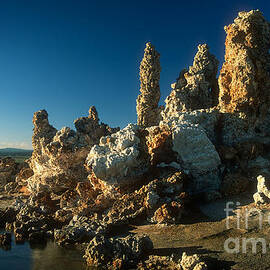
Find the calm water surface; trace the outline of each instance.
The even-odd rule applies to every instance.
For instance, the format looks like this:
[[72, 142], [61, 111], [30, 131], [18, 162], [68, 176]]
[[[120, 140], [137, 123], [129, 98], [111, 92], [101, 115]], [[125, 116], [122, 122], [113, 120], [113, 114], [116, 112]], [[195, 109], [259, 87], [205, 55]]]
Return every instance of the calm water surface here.
[[12, 235], [12, 245], [10, 250], [4, 250], [0, 248], [0, 270], [84, 270], [88, 269], [84, 263], [82, 256], [78, 250], [74, 249], [68, 249], [60, 247], [53, 242], [47, 242], [46, 246], [30, 246], [28, 242], [19, 245], [14, 243], [14, 238]]

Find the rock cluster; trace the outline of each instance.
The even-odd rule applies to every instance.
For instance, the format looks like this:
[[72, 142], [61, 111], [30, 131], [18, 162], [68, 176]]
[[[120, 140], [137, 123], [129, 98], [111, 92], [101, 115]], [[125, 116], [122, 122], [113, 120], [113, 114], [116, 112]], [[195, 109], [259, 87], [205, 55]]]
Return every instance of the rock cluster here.
[[[115, 199], [111, 207], [103, 213], [103, 220], [106, 224], [115, 226], [118, 225], [126, 225], [137, 218], [141, 218], [143, 220], [148, 219], [149, 222], [154, 223], [160, 223], [167, 224], [179, 222], [181, 220], [187, 196], [184, 192], [184, 185], [187, 180], [187, 176], [183, 173], [179, 172], [175, 172], [175, 170], [171, 169], [171, 173], [166, 172], [166, 177], [153, 180], [148, 185], [143, 185], [140, 189], [133, 192], [122, 195]], [[168, 211], [161, 211], [165, 208]]]
[[160, 119], [160, 115], [161, 107], [158, 107], [160, 96], [160, 89], [159, 85], [160, 73], [161, 69], [159, 60], [160, 56], [151, 43], [147, 43], [146, 46], [144, 56], [141, 62], [140, 67], [140, 76], [141, 86], [140, 90], [141, 94], [137, 97], [137, 124], [146, 127], [157, 125]]
[[86, 250], [85, 255], [86, 260], [88, 265], [99, 267], [99, 269], [129, 269], [136, 266], [138, 264], [139, 260], [147, 256], [147, 255], [153, 248], [153, 244], [149, 237], [145, 236], [134, 236], [130, 235], [125, 238], [107, 238], [101, 235], [99, 235], [92, 239], [89, 244]]
[[63, 191], [70, 188], [75, 188], [78, 182], [87, 180], [87, 173], [84, 167], [84, 162], [87, 155], [92, 146], [98, 141], [100, 137], [116, 131], [118, 129], [111, 129], [107, 126], [103, 124], [99, 125], [97, 112], [94, 107], [91, 107], [89, 113], [89, 117], [78, 118], [75, 122], [75, 127], [77, 128], [77, 132], [67, 127], [65, 127], [58, 131], [49, 124], [47, 111], [42, 110], [35, 113], [33, 118], [34, 132], [32, 139], [33, 148], [34, 150], [31, 158], [29, 164], [34, 173], [34, 175], [28, 179], [28, 187], [31, 192], [36, 193], [43, 191], [55, 191], [53, 192]]
[[12, 158], [10, 157], [0, 158], [0, 189], [4, 188], [7, 194], [8, 193], [17, 192], [24, 186], [26, 186], [26, 181], [29, 177], [33, 175], [33, 173], [29, 166], [26, 162], [18, 163]]
[[16, 176], [20, 171], [22, 169], [25, 167], [28, 167], [26, 163], [22, 163], [20, 164], [16, 162], [15, 161], [13, 158], [7, 157], [5, 158], [0, 159], [0, 187], [2, 187], [8, 183], [10, 182], [14, 182], [16, 178]]
[[[34, 152], [29, 162], [30, 167], [18, 165], [10, 159], [0, 159], [0, 185], [4, 186], [7, 193], [20, 186], [25, 195], [18, 198], [13, 208], [0, 212], [0, 226], [14, 231], [16, 241], [28, 240], [32, 243], [43, 241], [50, 237], [61, 245], [86, 244], [85, 258], [88, 264], [109, 269], [127, 269], [131, 267], [141, 269], [196, 269], [207, 269], [206, 264], [196, 255], [188, 256], [184, 253], [181, 260], [176, 262], [168, 257], [153, 256], [145, 261], [144, 255], [153, 248], [151, 240], [145, 236], [114, 237], [113, 231], [134, 222], [146, 222], [160, 224], [172, 224], [181, 222], [184, 218], [193, 197], [204, 198], [209, 201], [247, 191], [252, 188], [252, 179], [258, 177], [257, 193], [253, 196], [256, 204], [264, 203], [270, 201], [270, 192], [269, 183], [270, 159], [268, 153], [270, 128], [269, 115], [270, 59], [268, 51], [270, 46], [270, 29], [268, 24], [259, 11], [240, 12], [233, 24], [225, 28], [227, 33], [225, 62], [217, 82], [218, 60], [210, 53], [207, 44], [199, 45], [192, 67], [181, 72], [166, 102], [165, 109], [158, 106], [160, 95], [159, 83], [160, 71], [159, 54], [151, 44], [147, 42], [144, 56], [140, 67], [141, 93], [137, 100], [138, 124], [128, 124], [124, 129], [112, 128], [100, 122], [95, 106], [90, 108], [88, 117], [82, 117], [74, 121], [76, 131], [66, 127], [57, 130], [49, 124], [47, 111], [43, 110], [36, 112], [33, 117], [34, 131], [32, 139]], [[28, 195], [24, 185], [27, 180]]]
[[143, 262], [139, 263], [137, 270], [151, 270], [158, 269], [179, 270], [207, 270], [208, 268], [206, 263], [196, 254], [189, 256], [184, 252], [182, 256], [181, 260], [176, 261], [174, 260], [174, 256], [169, 257], [167, 256], [149, 256], [149, 259]]

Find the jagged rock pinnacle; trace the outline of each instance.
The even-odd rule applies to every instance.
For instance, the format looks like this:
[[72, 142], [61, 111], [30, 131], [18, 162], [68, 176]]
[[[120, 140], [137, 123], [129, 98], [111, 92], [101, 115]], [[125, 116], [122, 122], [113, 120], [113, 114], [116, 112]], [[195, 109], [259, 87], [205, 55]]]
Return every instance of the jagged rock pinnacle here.
[[140, 90], [141, 94], [137, 97], [137, 124], [145, 127], [152, 126], [158, 124], [160, 117], [160, 109], [158, 105], [160, 98], [160, 88], [159, 84], [161, 67], [160, 66], [160, 60], [159, 62], [160, 55], [155, 49], [151, 43], [146, 43], [146, 47], [144, 51], [144, 56], [141, 62], [140, 67], [140, 76], [141, 86]]
[[220, 88], [219, 103], [220, 111], [230, 113], [239, 112], [246, 116], [258, 116], [265, 113], [268, 109], [270, 104], [270, 97], [269, 93], [270, 85], [270, 57], [269, 53], [270, 45], [270, 25], [264, 18], [262, 14], [259, 10], [253, 10], [249, 12], [240, 12], [232, 24], [224, 27], [227, 34], [225, 46], [225, 62], [221, 70], [219, 78], [219, 88]]

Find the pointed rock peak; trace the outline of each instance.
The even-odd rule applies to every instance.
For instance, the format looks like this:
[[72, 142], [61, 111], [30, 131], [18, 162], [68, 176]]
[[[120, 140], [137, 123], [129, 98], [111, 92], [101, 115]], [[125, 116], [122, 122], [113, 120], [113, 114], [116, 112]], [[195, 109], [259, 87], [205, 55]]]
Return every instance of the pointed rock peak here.
[[141, 94], [137, 97], [137, 123], [142, 126], [149, 127], [147, 126], [157, 125], [160, 119], [160, 112], [161, 110], [158, 105], [160, 98], [160, 88], [159, 84], [161, 67], [160, 66], [160, 54], [157, 52], [152, 44], [148, 42], [144, 51], [144, 55], [140, 65], [140, 83], [141, 81], [140, 90]]
[[33, 118], [33, 123], [35, 127], [38, 126], [44, 125], [45, 124], [49, 124], [48, 119], [48, 114], [46, 110], [40, 110], [36, 112], [35, 111]]
[[89, 109], [89, 114], [88, 118], [89, 118], [98, 123], [99, 122], [98, 113], [95, 107], [96, 106], [91, 106]]

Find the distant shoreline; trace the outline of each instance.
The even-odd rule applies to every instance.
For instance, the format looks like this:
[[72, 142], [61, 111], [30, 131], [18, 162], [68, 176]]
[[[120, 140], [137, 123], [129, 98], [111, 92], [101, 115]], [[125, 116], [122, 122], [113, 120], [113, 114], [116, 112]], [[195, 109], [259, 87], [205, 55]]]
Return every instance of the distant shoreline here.
[[9, 157], [13, 158], [16, 162], [23, 162], [27, 159], [31, 157], [33, 150], [29, 150], [13, 148], [3, 148], [5, 149], [0, 149], [0, 158], [5, 158]]

